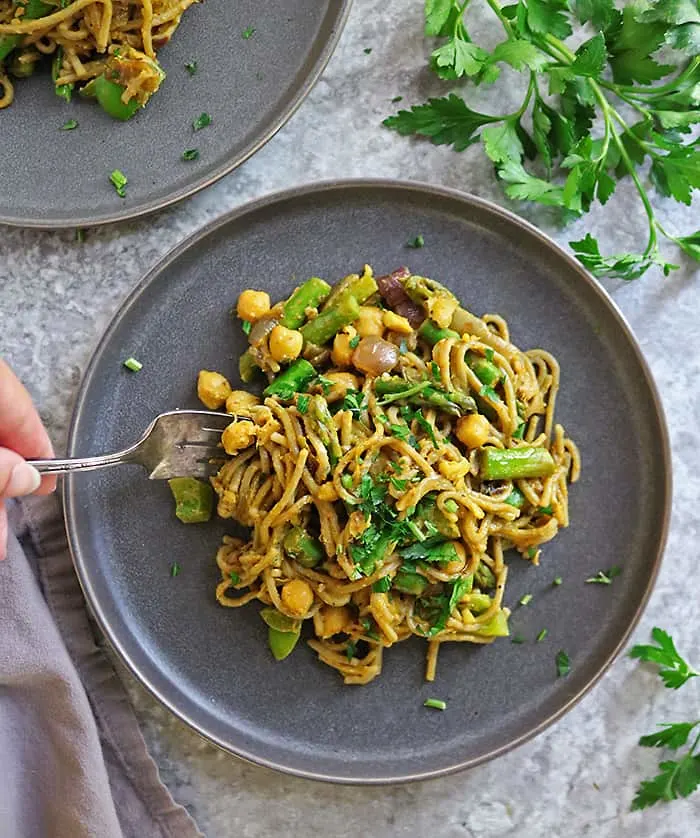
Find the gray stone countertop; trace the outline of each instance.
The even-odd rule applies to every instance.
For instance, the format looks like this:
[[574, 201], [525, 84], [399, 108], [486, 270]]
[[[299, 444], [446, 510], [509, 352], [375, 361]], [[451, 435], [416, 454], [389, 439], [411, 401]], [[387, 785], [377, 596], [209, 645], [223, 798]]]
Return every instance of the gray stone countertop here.
[[[378, 5], [368, 0], [356, 0], [340, 45], [320, 81], [289, 124], [244, 166], [211, 188], [165, 212], [135, 222], [88, 230], [84, 243], [75, 242], [73, 232], [37, 232], [3, 227], [0, 242], [0, 351], [28, 385], [59, 449], [64, 444], [72, 403], [93, 347], [122, 300], [146, 270], [184, 237], [226, 210], [266, 193], [311, 180], [364, 176], [410, 178], [459, 188], [507, 205], [489, 163], [477, 146], [462, 153], [402, 138], [380, 126], [381, 119], [393, 111], [392, 98], [402, 94], [406, 106], [443, 91], [425, 68], [428, 48], [422, 37], [422, 2], [403, 0]], [[660, 722], [697, 719], [700, 702], [699, 678], [677, 693], [663, 688], [656, 674], [621, 656], [593, 691], [554, 727], [504, 757], [465, 773], [416, 785], [370, 788], [331, 786], [281, 775], [239, 761], [208, 745], [150, 698], [129, 676], [125, 677], [148, 744], [173, 795], [190, 810], [208, 836], [324, 835], [433, 836], [440, 838], [576, 838], [583, 837], [691, 838], [700, 834], [700, 795], [632, 814], [629, 805], [639, 781], [654, 774], [661, 753], [637, 746], [637, 739]], [[682, 268], [666, 278], [655, 272], [632, 284], [608, 283], [607, 288], [630, 322], [656, 378], [666, 410], [673, 450], [674, 490], [670, 536], [658, 584], [633, 639], [645, 643], [654, 624], [672, 630], [680, 649], [700, 663], [699, 579], [700, 495], [700, 303], [698, 266], [682, 260]], [[556, 229], [545, 211], [528, 215], [562, 244], [592, 229], [606, 252], [626, 249], [645, 235], [643, 212], [628, 183], [622, 184], [602, 213], [599, 208], [567, 230]], [[661, 198], [655, 204], [670, 228], [687, 233], [697, 226], [697, 212]], [[478, 97], [493, 109], [507, 106], [508, 88], [498, 93], [478, 90]]]

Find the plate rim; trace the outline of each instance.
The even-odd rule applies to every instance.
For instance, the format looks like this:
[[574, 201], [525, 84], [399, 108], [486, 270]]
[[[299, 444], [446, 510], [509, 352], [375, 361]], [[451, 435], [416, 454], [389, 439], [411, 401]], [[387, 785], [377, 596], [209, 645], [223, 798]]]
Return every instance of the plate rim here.
[[625, 337], [643, 374], [660, 432], [659, 444], [664, 480], [660, 491], [663, 496], [663, 510], [655, 557], [643, 594], [630, 621], [610, 652], [587, 683], [547, 717], [517, 737], [480, 755], [440, 768], [392, 776], [342, 776], [300, 768], [254, 754], [241, 747], [235, 748], [201, 727], [160, 692], [129, 658], [93, 595], [71, 519], [75, 517], [74, 476], [67, 476], [62, 487], [64, 518], [73, 565], [88, 606], [103, 633], [127, 669], [150, 694], [199, 736], [225, 752], [252, 764], [306, 779], [355, 786], [375, 786], [423, 781], [450, 775], [487, 762], [513, 750], [541, 733], [563, 717], [590, 692], [618, 657], [641, 619], [656, 583], [667, 543], [671, 516], [672, 488], [672, 460], [669, 432], [662, 401], [652, 373], [631, 327], [615, 301], [582, 265], [549, 236], [527, 220], [493, 202], [460, 190], [419, 181], [385, 178], [344, 178], [318, 181], [271, 192], [237, 207], [210, 221], [187, 237], [157, 261], [123, 300], [94, 348], [76, 396], [68, 433], [67, 456], [74, 456], [77, 425], [86, 406], [85, 393], [94, 373], [100, 354], [130, 308], [165, 269], [193, 246], [222, 227], [268, 207], [320, 193], [341, 190], [401, 190], [454, 201], [492, 213], [537, 239], [540, 243], [566, 262], [608, 310]]
[[[94, 217], [79, 217], [69, 220], [60, 218], [40, 219], [0, 214], [0, 224], [15, 228], [25, 228], [35, 230], [59, 230], [80, 227], [99, 227], [115, 223], [131, 221], [162, 211], [194, 195], [228, 175], [249, 159], [273, 138], [287, 123], [303, 103], [320, 78], [334, 53], [345, 27], [352, 5], [352, 0], [329, 0], [329, 13], [334, 3], [340, 3], [329, 36], [313, 61], [311, 70], [286, 103], [276, 111], [259, 136], [213, 171], [163, 198], [145, 201], [139, 206], [132, 208], [123, 207], [112, 212], [100, 214]], [[312, 44], [311, 56], [314, 51]]]

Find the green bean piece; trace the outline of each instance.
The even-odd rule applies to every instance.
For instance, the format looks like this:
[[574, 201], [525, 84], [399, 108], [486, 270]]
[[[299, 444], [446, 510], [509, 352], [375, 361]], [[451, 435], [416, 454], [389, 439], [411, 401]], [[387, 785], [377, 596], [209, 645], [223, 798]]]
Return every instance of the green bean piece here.
[[299, 639], [300, 635], [300, 631], [294, 632], [283, 632], [268, 626], [268, 644], [275, 660], [279, 661], [283, 660], [291, 654]]
[[433, 321], [426, 319], [417, 331], [421, 338], [431, 345], [434, 345], [442, 339], [450, 338], [459, 339], [460, 337], [459, 333], [448, 328], [444, 329], [440, 328]]
[[283, 541], [283, 546], [287, 554], [304, 567], [311, 568], [319, 564], [325, 557], [325, 553], [321, 544], [314, 538], [308, 535], [304, 530], [299, 527], [293, 527], [286, 535]]
[[471, 592], [463, 599], [463, 603], [472, 611], [477, 614], [487, 611], [491, 604], [491, 597], [487, 594], [476, 592]]
[[506, 614], [500, 609], [492, 619], [479, 629], [477, 633], [481, 636], [488, 637], [502, 637], [509, 636], [508, 620]]
[[176, 503], [175, 515], [184, 524], [197, 523], [209, 521], [212, 515], [214, 502], [214, 493], [211, 485], [191, 477], [171, 478], [168, 483]]
[[251, 383], [255, 378], [259, 371], [259, 369], [252, 355], [248, 349], [241, 356], [239, 360], [239, 373], [241, 380], [245, 383]]
[[392, 587], [400, 592], [415, 596], [419, 596], [423, 593], [429, 583], [426, 578], [419, 574], [403, 570], [399, 570], [396, 574], [393, 580]]
[[379, 290], [376, 282], [372, 276], [364, 275], [351, 275], [343, 279], [333, 287], [330, 294], [323, 307], [324, 312], [338, 304], [343, 297], [350, 296], [360, 305]]
[[340, 330], [354, 321], [359, 315], [359, 302], [350, 294], [341, 296], [331, 307], [327, 303], [322, 312], [314, 319], [300, 329], [306, 343], [321, 346], [331, 340]]
[[547, 449], [539, 447], [523, 446], [509, 449], [485, 448], [482, 453], [480, 473], [483, 480], [510, 480], [534, 477], [544, 477], [552, 474], [555, 468], [554, 460]]
[[264, 622], [271, 628], [281, 633], [299, 633], [301, 625], [299, 620], [296, 620], [282, 613], [273, 607], [267, 607], [260, 610], [260, 615]]
[[501, 370], [493, 363], [481, 356], [474, 353], [469, 352], [466, 356], [467, 363], [474, 372], [482, 384], [489, 386], [499, 382], [502, 376]]
[[316, 372], [313, 366], [307, 361], [303, 359], [297, 359], [285, 370], [276, 377], [263, 391], [264, 397], [275, 396], [283, 400], [291, 400], [295, 394], [304, 390], [316, 376]]
[[306, 309], [311, 308], [316, 308], [327, 298], [331, 291], [331, 286], [322, 279], [317, 277], [312, 277], [295, 290], [283, 306], [283, 313], [280, 323], [288, 329], [298, 329], [306, 320]]

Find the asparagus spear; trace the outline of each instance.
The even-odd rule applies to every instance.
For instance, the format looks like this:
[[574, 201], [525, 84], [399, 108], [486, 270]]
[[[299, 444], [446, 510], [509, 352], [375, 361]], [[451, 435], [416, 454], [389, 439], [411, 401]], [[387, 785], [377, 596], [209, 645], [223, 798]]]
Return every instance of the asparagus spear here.
[[466, 362], [471, 368], [479, 379], [484, 385], [490, 386], [500, 381], [502, 374], [498, 366], [497, 366], [486, 358], [471, 352], [466, 355]]
[[428, 380], [413, 383], [399, 377], [378, 378], [375, 383], [375, 391], [378, 396], [383, 396], [383, 402], [402, 401], [423, 407], [432, 407], [449, 414], [458, 416], [464, 413], [472, 413], [476, 411], [476, 405], [473, 398], [459, 391], [452, 391], [446, 393], [433, 387]]
[[522, 446], [517, 448], [505, 449], [500, 449], [489, 447], [483, 450], [480, 470], [482, 479], [489, 480], [509, 480], [532, 477], [543, 477], [553, 473], [555, 466], [552, 456], [547, 449], [539, 447]]
[[342, 450], [338, 439], [337, 430], [325, 399], [319, 395], [311, 396], [309, 414], [316, 421], [319, 431], [319, 437], [326, 448], [328, 452], [331, 464], [335, 465], [342, 455]]
[[377, 283], [371, 275], [367, 274], [359, 275], [355, 274], [346, 277], [335, 285], [325, 303], [323, 308], [324, 312], [332, 308], [338, 304], [343, 297], [350, 296], [354, 298], [358, 304], [362, 304], [373, 294], [377, 292], [378, 288]]
[[301, 328], [301, 332], [304, 338], [305, 342], [321, 346], [329, 341], [343, 328], [359, 317], [359, 304], [356, 298], [350, 294], [341, 296], [333, 305], [326, 305], [321, 313], [314, 319]]
[[459, 333], [450, 329], [441, 329], [433, 321], [426, 319], [420, 327], [418, 333], [421, 338], [431, 345], [434, 345], [442, 339], [449, 338], [460, 339]]
[[298, 329], [306, 319], [305, 313], [307, 308], [316, 308], [327, 298], [331, 291], [331, 286], [322, 279], [316, 277], [312, 277], [295, 290], [283, 306], [283, 313], [280, 323], [290, 329]]

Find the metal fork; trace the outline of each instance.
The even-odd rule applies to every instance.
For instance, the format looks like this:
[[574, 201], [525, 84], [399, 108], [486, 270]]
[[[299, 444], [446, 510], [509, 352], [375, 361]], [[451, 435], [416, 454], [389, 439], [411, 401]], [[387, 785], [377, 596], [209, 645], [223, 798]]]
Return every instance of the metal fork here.
[[140, 464], [148, 471], [150, 479], [165, 479], [184, 476], [205, 477], [217, 471], [225, 455], [219, 444], [221, 433], [228, 424], [240, 417], [209, 411], [197, 411], [178, 410], [160, 414], [148, 427], [140, 440], [130, 447], [113, 454], [80, 458], [28, 460], [41, 474], [60, 474], [91, 470], [126, 463]]

